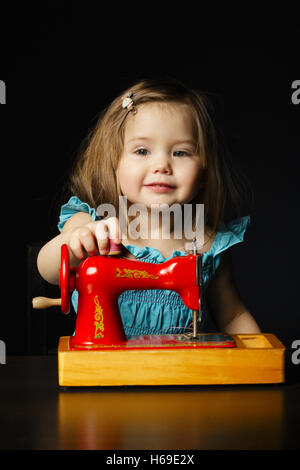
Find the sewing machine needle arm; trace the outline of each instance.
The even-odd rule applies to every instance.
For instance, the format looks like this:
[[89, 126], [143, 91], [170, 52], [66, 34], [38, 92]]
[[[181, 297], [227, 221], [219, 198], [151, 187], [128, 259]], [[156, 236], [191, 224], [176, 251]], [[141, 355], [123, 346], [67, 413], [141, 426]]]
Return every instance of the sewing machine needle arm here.
[[[199, 323], [201, 323], [202, 319], [202, 294], [203, 290], [202, 271], [202, 255], [198, 255], [197, 257], [196, 255], [196, 282], [199, 287], [199, 300], [198, 319]], [[194, 326], [194, 331], [195, 329], [195, 324]]]

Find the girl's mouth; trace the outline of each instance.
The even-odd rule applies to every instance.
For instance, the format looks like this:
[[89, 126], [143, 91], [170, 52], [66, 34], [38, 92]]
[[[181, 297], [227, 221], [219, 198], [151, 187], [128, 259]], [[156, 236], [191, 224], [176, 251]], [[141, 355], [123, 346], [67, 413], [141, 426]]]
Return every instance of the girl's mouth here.
[[161, 192], [159, 193], [167, 192], [171, 191], [175, 189], [174, 186], [166, 185], [168, 184], [158, 183], [151, 183], [153, 184], [146, 185], [146, 187], [155, 192]]

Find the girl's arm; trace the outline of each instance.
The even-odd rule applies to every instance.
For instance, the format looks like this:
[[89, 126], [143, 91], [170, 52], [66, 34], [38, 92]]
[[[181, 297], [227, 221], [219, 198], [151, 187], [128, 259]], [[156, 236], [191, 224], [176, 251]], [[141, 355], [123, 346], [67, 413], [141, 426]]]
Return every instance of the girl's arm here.
[[[45, 280], [52, 284], [58, 284], [59, 280], [59, 275], [61, 252], [61, 245], [65, 243], [69, 245], [71, 231], [76, 228], [84, 225], [92, 221], [92, 217], [88, 213], [80, 212], [70, 217], [65, 224], [60, 234], [55, 237], [43, 246], [39, 252], [37, 259], [37, 263], [38, 271]], [[70, 261], [70, 265], [77, 266], [81, 262], [69, 249]]]
[[71, 266], [78, 266], [83, 259], [88, 255], [105, 254], [109, 253], [110, 243], [109, 238], [112, 238], [116, 245], [120, 245], [121, 241], [121, 233], [118, 218], [112, 217], [97, 221], [92, 221], [91, 215], [85, 212], [80, 212], [71, 216], [64, 225], [61, 234], [55, 237], [42, 247], [38, 255], [37, 262], [38, 269], [42, 277], [51, 284], [59, 284], [59, 275], [61, 252], [61, 247], [65, 242], [68, 246]]
[[252, 315], [248, 311], [239, 294], [234, 279], [232, 265], [231, 255], [229, 250], [222, 255], [220, 264], [214, 277], [207, 288], [206, 295], [206, 300], [208, 308], [214, 319], [218, 328], [223, 332], [230, 334], [250, 334], [261, 333], [260, 329]]

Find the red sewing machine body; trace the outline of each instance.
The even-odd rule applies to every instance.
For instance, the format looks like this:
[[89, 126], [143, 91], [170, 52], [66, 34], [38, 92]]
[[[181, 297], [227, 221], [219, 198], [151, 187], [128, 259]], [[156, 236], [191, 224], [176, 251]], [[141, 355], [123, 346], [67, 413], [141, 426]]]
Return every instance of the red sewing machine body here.
[[70, 347], [75, 349], [80, 347], [93, 348], [102, 345], [118, 345], [127, 340], [118, 307], [118, 298], [123, 291], [130, 290], [167, 289], [175, 291], [180, 295], [185, 305], [192, 310], [199, 310], [199, 285], [197, 285], [196, 262], [196, 256], [202, 255], [191, 255], [175, 257], [160, 264], [149, 263], [121, 257], [103, 256], [94, 256], [86, 258], [77, 268], [69, 267], [68, 249], [65, 244], [62, 248], [62, 254], [60, 274], [60, 285], [62, 297], [62, 313], [68, 313], [70, 309], [70, 292], [76, 289], [79, 295], [75, 334], [70, 340]]

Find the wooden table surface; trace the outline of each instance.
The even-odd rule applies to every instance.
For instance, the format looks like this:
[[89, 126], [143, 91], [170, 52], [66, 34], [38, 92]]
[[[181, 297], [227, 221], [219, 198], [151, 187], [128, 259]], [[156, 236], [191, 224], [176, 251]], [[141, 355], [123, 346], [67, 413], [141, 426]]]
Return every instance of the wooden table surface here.
[[300, 382], [296, 380], [276, 385], [210, 386], [192, 386], [80, 388], [60, 389], [57, 384], [57, 356], [8, 356], [5, 364], [0, 366], [0, 449], [16, 449], [44, 450], [103, 449], [110, 450], [159, 449], [204, 449], [208, 450], [223, 449], [300, 449]]

